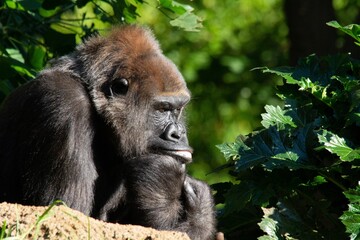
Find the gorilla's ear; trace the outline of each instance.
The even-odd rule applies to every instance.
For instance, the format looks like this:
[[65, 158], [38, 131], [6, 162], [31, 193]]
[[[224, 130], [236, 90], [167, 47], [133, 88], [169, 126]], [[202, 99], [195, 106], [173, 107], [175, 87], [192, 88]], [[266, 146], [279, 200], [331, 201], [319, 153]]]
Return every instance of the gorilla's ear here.
[[[5, 166], [15, 166], [19, 168], [14, 171], [6, 168], [0, 174], [8, 172], [18, 174], [8, 179], [15, 179], [25, 187], [19, 187], [18, 191], [24, 190], [22, 193], [13, 193], [18, 197], [23, 195], [29, 204], [44, 205], [48, 204], [55, 199], [61, 199], [72, 207], [85, 213], [90, 214], [93, 196], [93, 183], [97, 175], [92, 157], [93, 122], [93, 110], [87, 92], [78, 79], [74, 78], [70, 73], [48, 70], [37, 79], [26, 84], [17, 89], [5, 102], [1, 111], [0, 130], [0, 139], [3, 163], [5, 160]], [[80, 202], [79, 198], [86, 202]], [[13, 163], [7, 162], [11, 160]]]

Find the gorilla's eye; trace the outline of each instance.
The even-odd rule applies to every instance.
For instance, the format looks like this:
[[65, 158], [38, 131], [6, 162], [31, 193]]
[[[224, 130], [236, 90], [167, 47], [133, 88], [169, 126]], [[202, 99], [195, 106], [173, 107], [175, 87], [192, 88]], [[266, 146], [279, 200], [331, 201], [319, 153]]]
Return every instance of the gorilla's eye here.
[[110, 92], [112, 96], [117, 95], [125, 95], [127, 92], [129, 87], [129, 83], [127, 79], [122, 78], [118, 78], [113, 80], [110, 88]]

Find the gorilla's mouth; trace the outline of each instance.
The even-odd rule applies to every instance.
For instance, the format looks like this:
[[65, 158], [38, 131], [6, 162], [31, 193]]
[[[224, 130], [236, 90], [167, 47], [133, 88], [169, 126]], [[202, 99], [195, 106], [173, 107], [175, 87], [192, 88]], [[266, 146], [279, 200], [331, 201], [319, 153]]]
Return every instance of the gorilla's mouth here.
[[164, 141], [163, 139], [158, 138], [154, 140], [150, 144], [149, 148], [152, 149], [149, 151], [156, 153], [170, 156], [176, 158], [180, 163], [187, 164], [191, 162], [192, 162], [192, 156], [193, 150], [190, 146], [185, 143], [180, 142], [176, 142], [176, 143], [168, 141]]
[[190, 150], [165, 150], [165, 152], [169, 155], [173, 156], [177, 158], [180, 158], [182, 163], [186, 164], [191, 162], [192, 160], [192, 151]]

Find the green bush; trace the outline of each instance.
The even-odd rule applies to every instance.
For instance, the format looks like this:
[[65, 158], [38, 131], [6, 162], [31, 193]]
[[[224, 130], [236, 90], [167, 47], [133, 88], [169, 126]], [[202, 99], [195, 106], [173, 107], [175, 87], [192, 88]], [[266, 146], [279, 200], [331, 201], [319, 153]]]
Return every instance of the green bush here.
[[[266, 113], [261, 114], [263, 128], [246, 136], [239, 136], [234, 143], [223, 144], [218, 146], [228, 161], [224, 168], [230, 168], [230, 173], [237, 180], [232, 183], [220, 183], [213, 185], [216, 192], [216, 201], [224, 205], [220, 211], [220, 229], [228, 234], [229, 240], [240, 236], [244, 239], [301, 239], [346, 239], [350, 234], [352, 239], [360, 239], [360, 125], [360, 61], [352, 58], [350, 54], [320, 57], [313, 55], [299, 61], [297, 67], [262, 68], [262, 72], [275, 74], [284, 78], [283, 85], [277, 87], [277, 95], [284, 101], [284, 107], [265, 105]], [[342, 27], [335, 21], [327, 24], [337, 28], [356, 39], [356, 44], [360, 45], [360, 25], [352, 25]]]

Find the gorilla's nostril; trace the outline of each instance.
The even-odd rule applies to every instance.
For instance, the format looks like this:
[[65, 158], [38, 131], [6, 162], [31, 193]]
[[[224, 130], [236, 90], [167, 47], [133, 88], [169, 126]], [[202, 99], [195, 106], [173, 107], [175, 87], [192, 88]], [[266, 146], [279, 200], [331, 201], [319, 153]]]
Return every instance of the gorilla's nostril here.
[[180, 139], [180, 134], [176, 131], [175, 133], [174, 131], [171, 135], [171, 137], [176, 139]]

